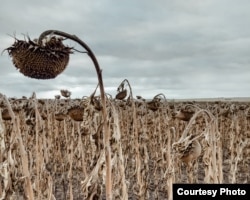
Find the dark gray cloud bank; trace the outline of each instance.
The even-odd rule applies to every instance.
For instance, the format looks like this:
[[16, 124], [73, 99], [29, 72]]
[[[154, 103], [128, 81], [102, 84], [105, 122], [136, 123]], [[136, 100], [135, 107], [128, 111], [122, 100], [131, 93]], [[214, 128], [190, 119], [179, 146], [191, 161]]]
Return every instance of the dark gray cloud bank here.
[[[88, 44], [95, 53], [103, 71], [103, 76], [106, 92], [115, 95], [117, 87], [124, 79], [128, 79], [133, 89], [133, 93], [147, 98], [151, 98], [159, 93], [165, 94], [167, 98], [204, 98], [227, 97], [244, 97], [249, 96], [250, 86], [249, 82], [250, 76], [250, 28], [249, 24], [250, 14], [250, 1], [246, 0], [239, 1], [227, 0], [178, 0], [174, 1], [170, 0], [133, 0], [123, 1], [107, 0], [97, 1], [89, 0], [85, 1], [79, 0], [71, 1], [63, 0], [45, 1], [11, 0], [3, 0], [0, 7], [0, 51], [11, 45], [15, 41], [9, 35], [15, 35], [19, 38], [23, 38], [23, 34], [27, 34], [32, 38], [36, 38], [44, 31], [50, 29], [60, 30], [76, 35]], [[54, 98], [54, 95], [59, 94], [60, 89], [67, 89], [72, 91], [72, 97], [79, 97], [90, 95], [96, 87], [97, 79], [93, 65], [87, 55], [78, 53], [72, 55], [67, 69], [54, 80], [36, 80], [25, 77], [16, 70], [5, 51], [0, 58], [0, 93], [12, 96], [20, 97], [24, 95], [29, 96], [34, 90], [39, 98]], [[71, 40], [66, 43], [80, 50], [80, 47]]]

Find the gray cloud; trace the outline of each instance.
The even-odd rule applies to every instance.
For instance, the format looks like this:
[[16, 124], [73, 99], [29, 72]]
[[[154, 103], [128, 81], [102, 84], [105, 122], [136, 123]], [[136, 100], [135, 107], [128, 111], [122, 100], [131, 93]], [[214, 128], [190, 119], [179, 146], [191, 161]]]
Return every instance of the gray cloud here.
[[[240, 3], [230, 0], [206, 0], [198, 2], [194, 0], [180, 1], [161, 0], [153, 1], [130, 1], [117, 2], [113, 0], [94, 1], [88, 0], [83, 2], [79, 0], [73, 1], [60, 0], [48, 1], [9, 0], [1, 2], [0, 11], [1, 28], [0, 33], [0, 52], [11, 45], [15, 40], [7, 34], [15, 35], [19, 38], [24, 38], [23, 34], [27, 34], [32, 38], [36, 38], [44, 31], [50, 29], [57, 29], [76, 35], [87, 43], [92, 49], [96, 55], [103, 71], [103, 75], [106, 92], [114, 95], [118, 86], [125, 78], [129, 80], [136, 95], [141, 95], [148, 99], [159, 93], [163, 93], [169, 98], [228, 97], [249, 96], [250, 85], [249, 84], [250, 70], [249, 66], [250, 60], [248, 49], [250, 44], [249, 11], [250, 1], [244, 0]], [[97, 82], [95, 71], [92, 63], [86, 54], [75, 53], [71, 57], [69, 65], [65, 71], [54, 80], [36, 80], [25, 77], [18, 72], [12, 64], [7, 52], [4, 52], [0, 59], [1, 70], [0, 75], [1, 92], [9, 96], [15, 96], [30, 95], [34, 90], [39, 97], [52, 97], [62, 89], [68, 89], [72, 91], [74, 97], [81, 97], [89, 94], [95, 89]], [[66, 41], [67, 44], [81, 50], [80, 46], [71, 41]]]

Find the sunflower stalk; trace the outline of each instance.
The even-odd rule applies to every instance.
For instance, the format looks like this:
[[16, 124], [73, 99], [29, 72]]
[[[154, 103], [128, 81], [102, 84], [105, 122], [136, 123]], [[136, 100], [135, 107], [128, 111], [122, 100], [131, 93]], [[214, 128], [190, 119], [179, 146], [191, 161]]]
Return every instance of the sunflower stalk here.
[[76, 36], [75, 35], [71, 35], [67, 33], [61, 31], [55, 30], [47, 30], [41, 34], [38, 40], [38, 44], [41, 44], [43, 39], [48, 35], [58, 35], [72, 40], [80, 44], [87, 52], [94, 64], [96, 71], [98, 79], [100, 91], [102, 105], [103, 109], [102, 108], [103, 121], [104, 145], [105, 151], [105, 155], [106, 175], [106, 198], [107, 200], [111, 200], [112, 198], [112, 182], [111, 175], [112, 177], [111, 170], [112, 172], [111, 159], [110, 136], [110, 133], [108, 129], [107, 117], [106, 102], [104, 86], [102, 76], [102, 71], [99, 66], [99, 64], [94, 54], [87, 44], [85, 43]]
[[6, 96], [4, 96], [4, 99], [6, 103], [8, 110], [12, 120], [12, 122], [14, 125], [14, 131], [16, 132], [16, 136], [18, 141], [21, 157], [22, 163], [22, 167], [23, 173], [25, 180], [25, 189], [26, 197], [30, 200], [34, 200], [34, 196], [31, 179], [29, 168], [28, 163], [29, 165], [28, 157], [22, 138], [20, 130], [20, 121], [19, 116], [15, 116], [9, 101], [8, 100]]

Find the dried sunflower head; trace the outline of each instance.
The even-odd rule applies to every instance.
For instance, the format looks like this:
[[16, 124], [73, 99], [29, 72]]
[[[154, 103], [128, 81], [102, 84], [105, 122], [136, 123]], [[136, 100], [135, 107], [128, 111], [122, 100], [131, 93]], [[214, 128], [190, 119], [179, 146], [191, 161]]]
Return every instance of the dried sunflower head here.
[[54, 36], [44, 40], [40, 45], [36, 40], [32, 41], [29, 39], [28, 41], [15, 39], [15, 41], [13, 45], [6, 49], [12, 59], [14, 66], [23, 74], [31, 78], [40, 79], [50, 79], [54, 78], [62, 72], [66, 67], [69, 61], [69, 56], [72, 52], [72, 48], [66, 46], [62, 43], [63, 38]]
[[119, 100], [122, 100], [126, 98], [127, 94], [127, 90], [125, 89], [117, 93], [115, 98]]
[[11, 120], [11, 116], [8, 110], [9, 109], [4, 108], [6, 109], [3, 109], [2, 114], [2, 119], [7, 120]]
[[61, 90], [60, 91], [61, 95], [66, 98], [69, 98], [71, 96], [71, 92], [70, 91], [65, 89], [66, 90], [63, 89]]
[[72, 119], [75, 121], [83, 121], [83, 119], [84, 109], [80, 106], [74, 106], [70, 108], [69, 108], [67, 113], [70, 117]]

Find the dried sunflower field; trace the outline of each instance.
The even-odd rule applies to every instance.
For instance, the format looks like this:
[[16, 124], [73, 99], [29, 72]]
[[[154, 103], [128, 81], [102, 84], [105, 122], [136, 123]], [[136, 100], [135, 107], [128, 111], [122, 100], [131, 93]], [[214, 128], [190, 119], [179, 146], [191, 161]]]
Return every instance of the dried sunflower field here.
[[[195, 101], [183, 102], [167, 101], [163, 94], [156, 95], [150, 102], [139, 96], [133, 98], [132, 93], [128, 94], [124, 87], [119, 87], [115, 98], [107, 95], [108, 128], [110, 133], [112, 176], [112, 191], [113, 199], [172, 199], [172, 183], [250, 183], [249, 171], [250, 157], [250, 102], [217, 101], [211, 102], [199, 102]], [[103, 130], [102, 107], [99, 96], [91, 96], [80, 99], [61, 98], [49, 99], [36, 99], [36, 94], [29, 98], [15, 99], [0, 95], [0, 102], [0, 199], [39, 199], [61, 200], [72, 199], [105, 199], [105, 154], [103, 142]]]

